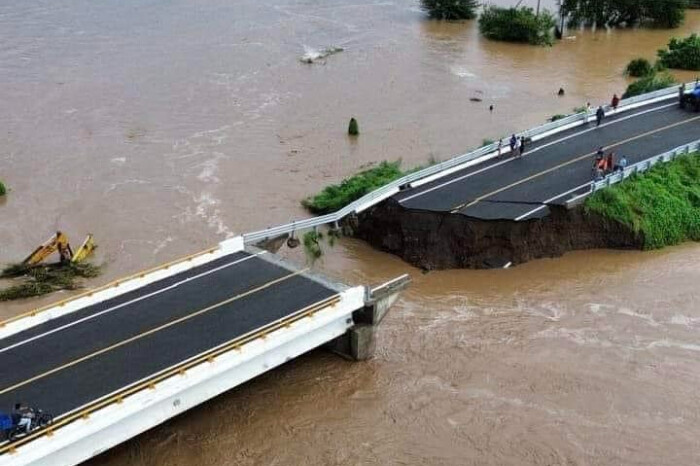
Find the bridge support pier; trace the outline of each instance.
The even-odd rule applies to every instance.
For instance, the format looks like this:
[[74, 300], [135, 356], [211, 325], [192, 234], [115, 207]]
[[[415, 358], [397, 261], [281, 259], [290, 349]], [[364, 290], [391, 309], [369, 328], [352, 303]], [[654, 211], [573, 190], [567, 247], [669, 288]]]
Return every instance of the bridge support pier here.
[[366, 291], [365, 307], [354, 312], [352, 317], [354, 324], [346, 333], [329, 342], [326, 346], [329, 350], [347, 359], [358, 361], [363, 361], [369, 359], [374, 355], [375, 347], [375, 337], [376, 329], [383, 319], [388, 311], [398, 298], [400, 292], [408, 286], [411, 280], [407, 274], [377, 287]]

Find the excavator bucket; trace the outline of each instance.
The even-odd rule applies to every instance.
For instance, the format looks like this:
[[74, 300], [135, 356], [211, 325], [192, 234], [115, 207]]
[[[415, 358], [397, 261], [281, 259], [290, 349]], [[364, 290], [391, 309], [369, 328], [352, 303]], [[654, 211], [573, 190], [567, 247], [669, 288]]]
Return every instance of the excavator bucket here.
[[92, 234], [88, 234], [84, 241], [80, 247], [73, 255], [71, 261], [73, 263], [79, 263], [86, 259], [94, 250], [96, 247], [93, 236]]

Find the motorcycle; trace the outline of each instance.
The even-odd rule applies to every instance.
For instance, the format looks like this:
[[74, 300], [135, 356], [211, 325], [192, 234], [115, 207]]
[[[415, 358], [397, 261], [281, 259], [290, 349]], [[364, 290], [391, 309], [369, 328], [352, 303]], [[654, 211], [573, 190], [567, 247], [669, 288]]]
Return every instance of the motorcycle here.
[[0, 441], [13, 441], [25, 436], [35, 431], [45, 427], [53, 423], [53, 416], [49, 413], [37, 408], [32, 408], [31, 412], [33, 416], [29, 429], [24, 426], [19, 425], [21, 417], [17, 415], [8, 415], [0, 412]]

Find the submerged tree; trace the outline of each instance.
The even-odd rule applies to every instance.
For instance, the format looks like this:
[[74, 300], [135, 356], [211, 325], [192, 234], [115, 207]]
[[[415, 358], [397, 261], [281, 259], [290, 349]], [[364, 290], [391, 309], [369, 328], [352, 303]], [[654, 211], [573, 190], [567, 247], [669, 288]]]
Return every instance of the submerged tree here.
[[427, 12], [430, 18], [445, 20], [463, 20], [474, 19], [476, 16], [476, 11], [479, 5], [478, 0], [421, 0], [422, 9]]
[[669, 68], [682, 69], [700, 71], [700, 36], [693, 34], [685, 39], [673, 38], [668, 45], [668, 49], [662, 49], [658, 51], [659, 61], [662, 66]]
[[623, 25], [630, 26], [645, 23], [660, 27], [675, 28], [681, 24], [685, 16], [685, 10], [688, 6], [688, 0], [561, 0], [560, 5], [562, 14], [569, 17], [572, 22], [578, 24], [592, 24], [616, 26]]
[[644, 58], [636, 58], [629, 62], [625, 70], [625, 74], [632, 77], [641, 77], [646, 76], [654, 72], [654, 68], [648, 60]]
[[482, 15], [479, 20], [479, 27], [482, 34], [489, 39], [516, 42], [529, 43], [535, 45], [547, 45], [553, 42], [552, 30], [555, 26], [555, 18], [546, 10], [537, 15], [531, 7], [517, 7], [505, 8], [490, 5], [485, 7]]

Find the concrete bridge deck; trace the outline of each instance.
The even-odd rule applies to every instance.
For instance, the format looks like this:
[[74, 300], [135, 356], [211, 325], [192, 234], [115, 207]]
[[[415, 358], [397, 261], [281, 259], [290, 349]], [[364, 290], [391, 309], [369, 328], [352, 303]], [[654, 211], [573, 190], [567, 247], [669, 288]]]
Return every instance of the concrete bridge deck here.
[[[631, 164], [672, 149], [700, 138], [700, 115], [680, 108], [677, 102], [666, 101], [607, 117], [598, 129], [593, 122], [587, 126], [583, 125], [538, 141], [528, 146], [523, 158], [514, 158], [509, 154], [459, 171], [412, 189], [403, 190], [392, 198], [408, 209], [450, 212], [487, 220], [497, 219], [524, 220], [546, 216], [549, 212], [547, 205], [562, 204], [569, 198], [588, 189], [591, 181], [593, 158], [599, 146], [615, 152], [617, 161], [624, 155]], [[503, 144], [507, 149], [509, 141], [504, 139]]]
[[24, 402], [55, 415], [55, 423], [12, 442], [0, 441], [0, 465], [76, 464], [283, 363], [321, 345], [350, 358], [365, 359], [371, 355], [375, 328], [409, 278], [405, 276], [376, 288], [350, 287], [332, 282], [291, 265], [264, 250], [244, 249], [241, 236], [221, 243], [218, 247], [131, 277], [45, 308], [0, 323], [0, 411], [10, 411], [15, 402]]
[[295, 314], [311, 306], [330, 302], [340, 292], [313, 280], [297, 271], [291, 271], [262, 258], [263, 253], [237, 252], [110, 299], [28, 329], [0, 340], [0, 407], [8, 410], [17, 401], [26, 401], [58, 416], [74, 411], [87, 404], [131, 385], [198, 355]]

